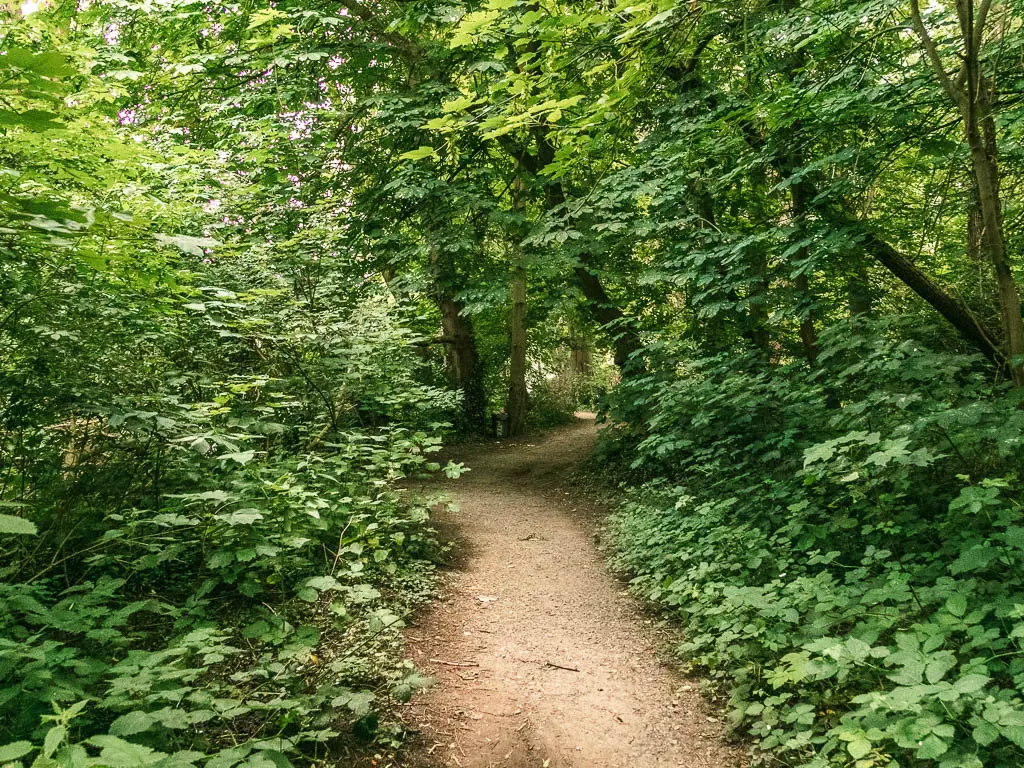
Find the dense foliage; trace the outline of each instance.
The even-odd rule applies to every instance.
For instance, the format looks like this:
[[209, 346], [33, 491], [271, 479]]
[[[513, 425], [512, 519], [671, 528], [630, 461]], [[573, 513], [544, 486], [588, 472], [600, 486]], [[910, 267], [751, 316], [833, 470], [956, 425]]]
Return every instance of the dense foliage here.
[[636, 427], [619, 427], [617, 452], [630, 445], [633, 471], [649, 477], [617, 514], [612, 527], [622, 546], [617, 562], [633, 575], [633, 584], [643, 595], [677, 613], [687, 631], [680, 653], [727, 685], [733, 723], [788, 763], [812, 766], [873, 765], [1012, 766], [1024, 755], [1024, 659], [1019, 651], [1024, 632], [1024, 514], [1020, 509], [1023, 414], [1017, 390], [993, 397], [973, 358], [936, 353], [914, 337], [923, 330], [857, 322], [824, 332], [819, 367], [782, 366], [769, 374], [746, 361], [720, 357], [688, 362], [674, 376], [640, 376], [619, 389], [614, 413]]
[[400, 661], [397, 630], [405, 613], [425, 596], [435, 550], [426, 500], [411, 499], [398, 480], [437, 467], [428, 457], [446, 433], [483, 434], [493, 423], [514, 434], [597, 402], [611, 416], [601, 455], [624, 483], [626, 499], [613, 524], [620, 564], [641, 594], [676, 614], [688, 632], [681, 654], [719, 679], [738, 733], [748, 737], [759, 760], [806, 766], [1014, 766], [1024, 762], [1024, 527], [1020, 512], [1024, 334], [1017, 274], [1024, 234], [1024, 7], [1019, 0], [644, 0], [628, 3], [515, 0], [471, 2], [29, 0], [3, 15], [0, 94], [0, 744], [0, 760], [40, 765], [257, 765], [338, 760], [352, 734], [393, 741], [386, 706], [425, 682]]

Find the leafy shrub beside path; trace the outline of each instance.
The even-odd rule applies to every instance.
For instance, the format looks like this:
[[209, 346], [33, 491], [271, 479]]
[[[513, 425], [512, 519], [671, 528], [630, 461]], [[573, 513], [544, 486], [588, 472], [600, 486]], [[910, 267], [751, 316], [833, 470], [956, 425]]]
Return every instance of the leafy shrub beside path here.
[[621, 386], [611, 411], [620, 424], [605, 438], [605, 459], [626, 462], [639, 480], [613, 520], [618, 566], [631, 574], [634, 590], [678, 616], [687, 632], [679, 654], [712, 674], [729, 693], [732, 724], [755, 741], [767, 763], [800, 766], [1010, 768], [1024, 764], [1024, 524], [1020, 467], [1024, 421], [1019, 394], [992, 390], [974, 371], [974, 359], [934, 352], [914, 340], [894, 342], [879, 325], [854, 333], [843, 323], [823, 336], [822, 368], [812, 372], [800, 364], [767, 374], [753, 359], [722, 358], [670, 366]]
[[[292, 299], [271, 273], [254, 280], [232, 266], [210, 274], [232, 287], [138, 286], [131, 274], [23, 262], [6, 266], [19, 286], [41, 273], [50, 284], [3, 333], [0, 370], [0, 766], [265, 768], [338, 762], [356, 740], [388, 744], [401, 734], [388, 718], [389, 707], [429, 682], [401, 658], [401, 621], [429, 595], [436, 550], [426, 499], [411, 498], [396, 483], [403, 477], [439, 467], [430, 460], [458, 403], [453, 393], [419, 383], [406, 331], [390, 316], [375, 286], [326, 281], [321, 290], [348, 298], [322, 310]], [[44, 322], [50, 329], [76, 328], [77, 335], [37, 332]]]

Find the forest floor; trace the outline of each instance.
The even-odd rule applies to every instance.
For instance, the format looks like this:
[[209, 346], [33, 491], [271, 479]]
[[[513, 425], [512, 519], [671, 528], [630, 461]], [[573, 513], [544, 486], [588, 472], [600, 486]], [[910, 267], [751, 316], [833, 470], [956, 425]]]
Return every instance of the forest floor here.
[[458, 507], [441, 515], [440, 524], [454, 539], [457, 557], [440, 600], [413, 621], [406, 634], [408, 654], [437, 683], [406, 706], [404, 716], [410, 729], [420, 732], [408, 746], [403, 764], [416, 768], [435, 766], [466, 768], [728, 768], [743, 763], [738, 751], [723, 742], [721, 721], [698, 692], [698, 681], [681, 676], [668, 662], [666, 632], [627, 595], [624, 585], [608, 573], [596, 543], [600, 514], [585, 492], [572, 488], [572, 474], [589, 452], [598, 431], [593, 418], [582, 417], [575, 424], [526, 441], [481, 445], [457, 455], [472, 471], [443, 485]]

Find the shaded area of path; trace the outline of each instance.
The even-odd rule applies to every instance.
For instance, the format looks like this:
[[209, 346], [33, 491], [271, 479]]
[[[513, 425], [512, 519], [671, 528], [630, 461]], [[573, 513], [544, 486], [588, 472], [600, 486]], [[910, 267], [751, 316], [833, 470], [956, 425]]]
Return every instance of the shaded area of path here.
[[735, 752], [721, 742], [721, 727], [696, 691], [696, 682], [681, 677], [659, 661], [656, 633], [615, 579], [607, 573], [593, 538], [593, 514], [587, 514], [570, 488], [569, 473], [590, 450], [597, 430], [592, 419], [580, 419], [575, 425], [550, 433], [532, 443], [489, 445], [463, 458], [473, 471], [446, 486], [461, 508], [445, 515], [462, 547], [462, 566], [451, 575], [446, 595], [407, 630], [408, 650], [415, 663], [438, 681], [436, 686], [407, 705], [405, 719], [422, 733], [409, 746], [405, 766], [580, 768], [715, 768], [739, 765]]

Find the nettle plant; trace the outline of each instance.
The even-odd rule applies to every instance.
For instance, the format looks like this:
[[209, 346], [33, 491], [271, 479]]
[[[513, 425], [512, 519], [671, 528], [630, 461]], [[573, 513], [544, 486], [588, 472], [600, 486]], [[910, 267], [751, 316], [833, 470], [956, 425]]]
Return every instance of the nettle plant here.
[[616, 559], [639, 593], [679, 615], [687, 631], [679, 652], [694, 665], [708, 669], [729, 695], [732, 724], [782, 760], [809, 768], [893, 766], [1014, 766], [1024, 760], [1024, 522], [1019, 471], [1023, 417], [1017, 392], [991, 393], [972, 358], [932, 352], [885, 322], [854, 328], [845, 322], [822, 335], [822, 365], [811, 371], [800, 363], [769, 372], [752, 359], [718, 358], [667, 369], [621, 386], [611, 412], [620, 419], [607, 456], [630, 455], [639, 484], [612, 522], [622, 544]]

